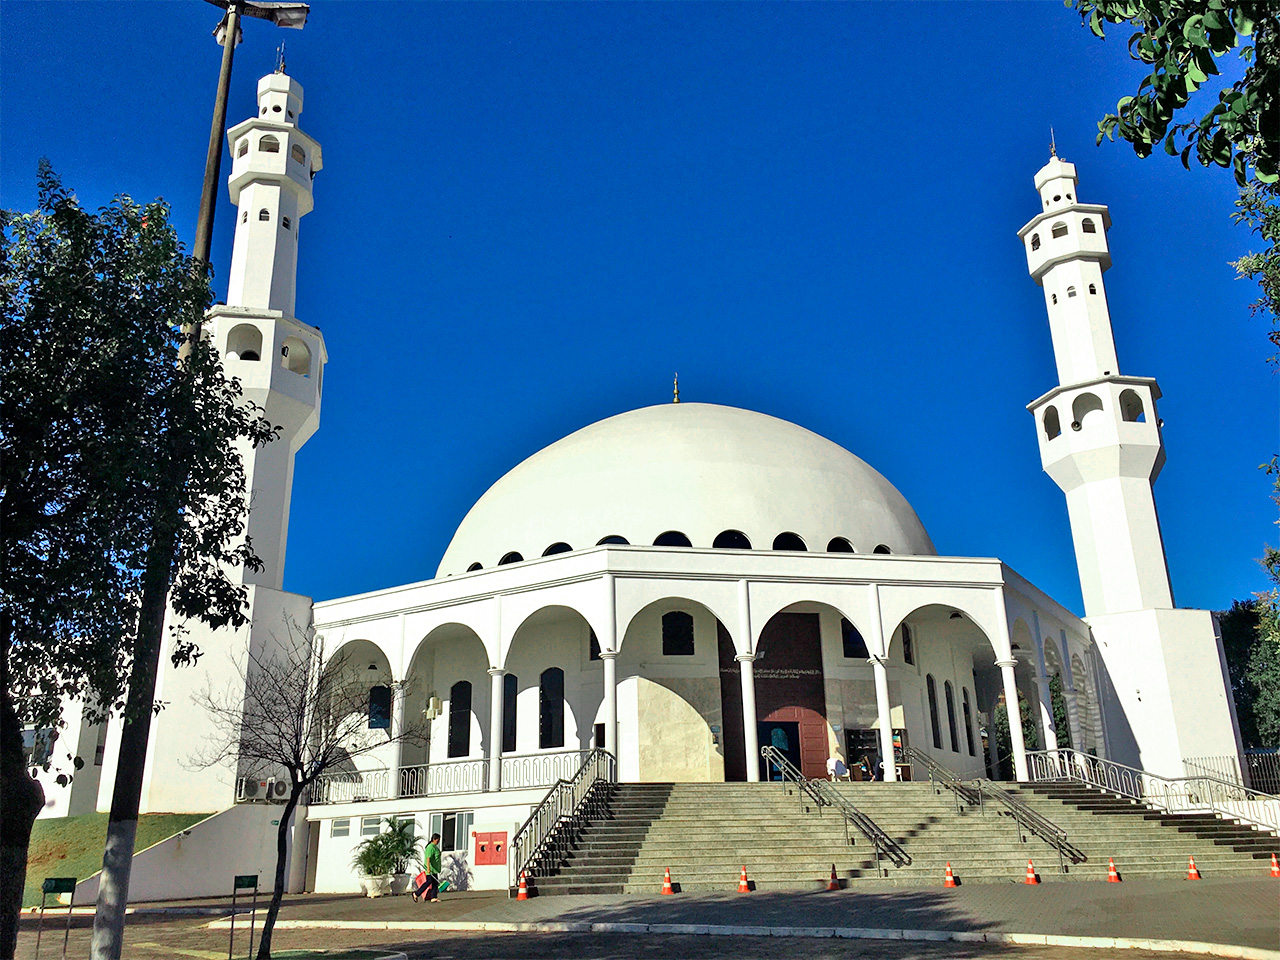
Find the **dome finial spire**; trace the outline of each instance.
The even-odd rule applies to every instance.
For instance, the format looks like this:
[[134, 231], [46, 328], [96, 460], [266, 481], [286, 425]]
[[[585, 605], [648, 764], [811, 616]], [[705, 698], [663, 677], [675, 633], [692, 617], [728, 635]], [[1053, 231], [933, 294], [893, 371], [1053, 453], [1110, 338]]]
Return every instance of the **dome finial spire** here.
[[674, 373], [673, 386], [673, 403], [677, 404], [680, 402], [678, 378], [678, 372]]
[[1057, 156], [1056, 151], [1056, 139], [1052, 125], [1051, 126], [1050, 157], [1053, 158]]
[[275, 71], [276, 74], [283, 74], [286, 72], [285, 53], [285, 43], [282, 41], [277, 50], [277, 59]]

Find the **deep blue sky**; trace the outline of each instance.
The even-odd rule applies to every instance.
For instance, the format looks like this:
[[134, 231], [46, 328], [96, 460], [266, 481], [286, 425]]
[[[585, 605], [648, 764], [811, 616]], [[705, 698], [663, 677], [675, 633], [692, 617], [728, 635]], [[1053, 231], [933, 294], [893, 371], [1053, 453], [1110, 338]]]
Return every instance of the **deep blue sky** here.
[[[677, 369], [684, 399], [739, 405], [795, 421], [851, 449], [886, 475], [913, 504], [942, 554], [999, 557], [1078, 613], [1081, 607], [1064, 499], [1040, 468], [1028, 402], [1056, 384], [1045, 311], [1014, 232], [1039, 209], [1031, 177], [1046, 159], [1050, 124], [1062, 155], [1079, 166], [1081, 199], [1111, 205], [1114, 266], [1106, 277], [1122, 372], [1158, 377], [1169, 461], [1155, 489], [1178, 603], [1218, 609], [1266, 585], [1254, 559], [1274, 532], [1267, 479], [1257, 468], [1276, 447], [1276, 380], [1266, 365], [1265, 325], [1246, 313], [1257, 291], [1227, 266], [1252, 240], [1229, 221], [1235, 189], [1225, 171], [1185, 170], [1163, 154], [1141, 162], [1125, 144], [1093, 145], [1097, 119], [1143, 75], [1126, 57], [1123, 34], [1099, 43], [1062, 4], [319, 3], [302, 33], [249, 21], [236, 60], [229, 123], [252, 115], [257, 77], [273, 70], [276, 43], [287, 39], [289, 71], [307, 90], [302, 126], [323, 144], [325, 165], [299, 239], [298, 316], [323, 328], [329, 351], [321, 429], [298, 456], [285, 587], [320, 599], [429, 578], [463, 513], [503, 472], [551, 441], [604, 416], [667, 399]], [[0, 69], [0, 200], [6, 208], [32, 208], [37, 157], [44, 155], [90, 207], [119, 192], [167, 199], [184, 238], [192, 236], [220, 51], [209, 35], [219, 16], [207, 3], [6, 3]], [[222, 189], [213, 252], [221, 286], [229, 263], [233, 211]]]

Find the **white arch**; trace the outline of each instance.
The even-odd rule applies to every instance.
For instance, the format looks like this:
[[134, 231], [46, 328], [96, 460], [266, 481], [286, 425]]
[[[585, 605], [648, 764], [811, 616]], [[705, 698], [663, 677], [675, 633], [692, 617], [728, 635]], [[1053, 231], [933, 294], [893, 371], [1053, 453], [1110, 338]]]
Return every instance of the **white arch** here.
[[684, 579], [644, 578], [619, 577], [616, 581], [616, 618], [619, 649], [628, 629], [638, 613], [658, 600], [682, 599], [703, 606], [720, 621], [733, 639], [739, 653], [750, 652], [750, 643], [742, 643], [743, 632], [738, 614], [738, 582], [734, 580], [718, 581]]
[[986, 638], [997, 660], [1006, 659], [1010, 657], [1010, 641], [1003, 624], [1000, 591], [988, 586], [968, 587], [926, 586], [881, 584], [879, 588], [881, 612], [886, 656], [890, 651], [891, 641], [898, 629], [915, 611], [928, 606], [948, 606], [966, 616]]
[[875, 635], [872, 591], [875, 585], [863, 584], [831, 584], [762, 582], [750, 584], [750, 617], [752, 632], [750, 640], [750, 652], [756, 651], [765, 626], [773, 616], [798, 603], [817, 603], [834, 609], [855, 626], [867, 642], [870, 652], [877, 653], [872, 647]]
[[602, 642], [610, 635], [607, 612], [606, 584], [604, 578], [596, 578], [502, 596], [495, 598], [501, 608], [501, 624], [498, 637], [498, 657], [491, 661], [495, 666], [505, 662], [514, 637], [530, 618], [549, 607], [565, 607], [584, 619]]

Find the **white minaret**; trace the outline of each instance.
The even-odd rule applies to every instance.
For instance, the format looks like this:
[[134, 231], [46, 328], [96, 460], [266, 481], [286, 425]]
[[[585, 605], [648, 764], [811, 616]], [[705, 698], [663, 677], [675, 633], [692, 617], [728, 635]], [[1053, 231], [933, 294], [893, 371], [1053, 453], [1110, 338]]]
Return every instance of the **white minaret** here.
[[322, 166], [321, 146], [296, 126], [303, 104], [303, 87], [281, 71], [258, 81], [259, 115], [232, 127], [228, 135], [234, 162], [228, 182], [230, 198], [238, 207], [226, 305], [215, 307], [209, 314], [210, 333], [222, 354], [228, 374], [242, 380], [245, 397], [265, 408], [268, 422], [281, 428], [279, 439], [259, 449], [242, 449], [251, 495], [248, 534], [265, 567], [259, 572], [243, 571], [245, 581], [279, 588], [282, 582], [295, 454], [318, 428], [325, 348], [319, 329], [302, 323], [294, 315], [297, 257], [301, 218], [313, 210], [312, 179]]
[[1106, 234], [1112, 222], [1106, 206], [1079, 202], [1075, 166], [1055, 156], [1035, 176], [1041, 212], [1020, 230], [1032, 278], [1043, 288], [1060, 385], [1027, 406], [1035, 419], [1042, 465], [1066, 496], [1086, 616], [1098, 644], [1107, 746], [1112, 759], [1168, 776], [1183, 776], [1183, 759], [1236, 753], [1238, 743], [1220, 641], [1207, 611], [1175, 610], [1152, 486], [1166, 459], [1156, 401], [1162, 396], [1154, 379], [1120, 375], [1102, 274], [1112, 265]]

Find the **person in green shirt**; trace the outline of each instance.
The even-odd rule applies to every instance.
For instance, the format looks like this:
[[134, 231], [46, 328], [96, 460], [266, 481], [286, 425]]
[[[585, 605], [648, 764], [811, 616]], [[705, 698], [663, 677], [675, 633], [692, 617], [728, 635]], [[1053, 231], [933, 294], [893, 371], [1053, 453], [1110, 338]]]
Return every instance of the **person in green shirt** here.
[[438, 876], [441, 870], [441, 863], [440, 834], [433, 834], [423, 852], [424, 873], [417, 878], [419, 884], [412, 896], [416, 902], [420, 899], [438, 902], [439, 884]]

